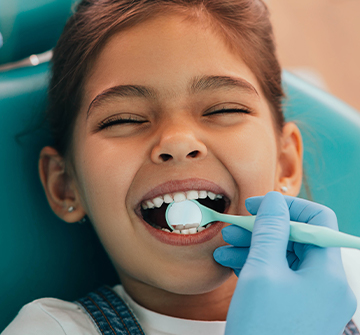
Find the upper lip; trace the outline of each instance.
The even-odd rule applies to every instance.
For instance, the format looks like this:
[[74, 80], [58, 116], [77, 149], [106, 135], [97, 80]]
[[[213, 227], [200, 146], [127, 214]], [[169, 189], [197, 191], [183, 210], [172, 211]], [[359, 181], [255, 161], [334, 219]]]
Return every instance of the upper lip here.
[[184, 192], [192, 190], [204, 190], [212, 192], [216, 194], [221, 194], [225, 196], [228, 200], [230, 197], [224, 189], [220, 186], [213, 182], [204, 179], [194, 178], [190, 178], [183, 180], [171, 180], [163, 183], [155, 187], [141, 197], [141, 200], [137, 203], [136, 208], [139, 208], [141, 204], [144, 200], [152, 199], [161, 195], [178, 192]]

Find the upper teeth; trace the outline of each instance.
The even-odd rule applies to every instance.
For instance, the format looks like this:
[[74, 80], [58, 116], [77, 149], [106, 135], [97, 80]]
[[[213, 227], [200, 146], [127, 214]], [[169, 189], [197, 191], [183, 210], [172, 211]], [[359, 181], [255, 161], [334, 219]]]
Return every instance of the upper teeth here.
[[165, 194], [149, 200], [143, 201], [141, 205], [143, 209], [147, 209], [160, 208], [164, 202], [165, 203], [168, 204], [174, 201], [177, 202], [185, 201], [186, 199], [190, 200], [197, 199], [204, 199], [208, 197], [212, 200], [221, 199], [223, 196], [219, 194], [216, 194], [212, 192], [203, 190], [199, 191], [195, 190], [191, 190], [186, 192], [178, 192], [171, 194]]

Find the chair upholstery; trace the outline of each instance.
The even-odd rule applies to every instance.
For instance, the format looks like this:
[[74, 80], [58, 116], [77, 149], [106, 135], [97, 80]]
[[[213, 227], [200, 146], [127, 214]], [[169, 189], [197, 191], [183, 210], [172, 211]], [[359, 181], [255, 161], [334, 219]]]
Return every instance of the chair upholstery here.
[[338, 99], [285, 71], [283, 78], [284, 88], [289, 98], [284, 102], [286, 120], [295, 120], [302, 133], [304, 145], [304, 165], [306, 182], [302, 185], [309, 187], [310, 194], [307, 194], [304, 186], [299, 196], [306, 198], [310, 195], [314, 201], [327, 205], [337, 213], [340, 230], [344, 232], [360, 236], [360, 191], [360, 113]]
[[[45, 125], [40, 122], [42, 113], [46, 107], [46, 90], [48, 79], [48, 63], [33, 67], [28, 67], [0, 73], [0, 141], [1, 145], [0, 176], [0, 211], [1, 215], [0, 254], [0, 331], [8, 324], [24, 304], [38, 298], [49, 296], [69, 300], [78, 298], [87, 292], [105, 283], [112, 285], [117, 281], [116, 275], [90, 224], [67, 224], [58, 219], [52, 212], [47, 202], [39, 180], [37, 168], [38, 156], [42, 147], [53, 142]], [[288, 73], [284, 73], [284, 85], [289, 97], [285, 102], [287, 120], [296, 120], [303, 134], [306, 149], [304, 162], [308, 185], [312, 198], [333, 208], [338, 215], [340, 227], [343, 231], [360, 235], [360, 226], [357, 219], [360, 215], [359, 197], [360, 177], [358, 172], [360, 165], [360, 115], [355, 111], [335, 98], [317, 89]], [[307, 198], [305, 187], [300, 195]]]
[[54, 47], [61, 33], [65, 23], [71, 12], [71, 6], [78, 0], [0, 0], [0, 32], [2, 35], [4, 44], [0, 51], [0, 64], [14, 62], [34, 54], [39, 54], [49, 50]]
[[52, 212], [48, 204], [38, 176], [38, 156], [42, 147], [51, 143], [51, 139], [45, 126], [41, 124], [41, 113], [45, 110], [48, 75], [48, 63], [33, 67], [28, 67], [11, 71], [0, 73], [0, 197], [0, 223], [1, 227], [0, 240], [0, 333], [24, 304], [37, 298], [49, 296], [72, 300], [105, 283], [115, 284], [117, 280], [115, 273], [90, 224], [67, 224], [56, 217]]

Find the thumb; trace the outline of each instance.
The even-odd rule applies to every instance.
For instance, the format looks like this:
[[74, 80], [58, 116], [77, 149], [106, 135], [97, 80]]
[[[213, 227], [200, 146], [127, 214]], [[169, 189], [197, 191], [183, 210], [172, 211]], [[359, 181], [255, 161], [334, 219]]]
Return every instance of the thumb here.
[[251, 242], [251, 246], [248, 258], [248, 262], [255, 263], [267, 264], [272, 266], [282, 264], [287, 265], [286, 254], [290, 231], [290, 222], [288, 206], [282, 194], [278, 192], [269, 192], [263, 199], [257, 212], [257, 216], [254, 225]]

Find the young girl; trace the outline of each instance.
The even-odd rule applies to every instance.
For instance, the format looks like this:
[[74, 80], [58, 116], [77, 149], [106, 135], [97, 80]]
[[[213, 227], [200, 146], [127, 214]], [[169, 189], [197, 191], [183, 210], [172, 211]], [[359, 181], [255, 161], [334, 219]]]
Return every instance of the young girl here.
[[[42, 148], [39, 165], [41, 179], [50, 205], [55, 213], [66, 222], [90, 221], [116, 268], [121, 284], [111, 288], [104, 287], [73, 303], [49, 298], [38, 300], [24, 307], [3, 334], [225, 334], [335, 334], [359, 334], [351, 319], [356, 309], [356, 300], [346, 278], [338, 248], [322, 248], [289, 242], [289, 219], [337, 229], [336, 217], [328, 208], [297, 198], [302, 179], [302, 145], [300, 132], [294, 123], [285, 123], [281, 108], [282, 97], [281, 72], [277, 61], [266, 5], [258, 0], [83, 0], [68, 23], [54, 51], [52, 80], [50, 85], [48, 117], [55, 139], [55, 146]], [[168, 202], [197, 198], [208, 206], [222, 212], [240, 215], [258, 214], [253, 233], [220, 222], [214, 223], [202, 230], [186, 229], [174, 232], [167, 231], [164, 215]]]

